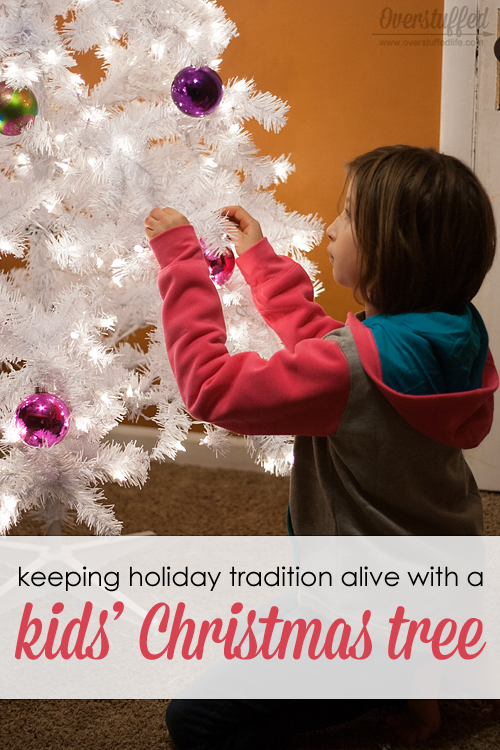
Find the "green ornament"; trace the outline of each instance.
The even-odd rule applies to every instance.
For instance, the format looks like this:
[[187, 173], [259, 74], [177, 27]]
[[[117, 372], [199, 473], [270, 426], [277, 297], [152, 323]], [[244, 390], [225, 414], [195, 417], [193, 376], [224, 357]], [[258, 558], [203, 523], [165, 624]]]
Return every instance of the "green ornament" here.
[[35, 97], [32, 91], [27, 88], [20, 90], [13, 89], [4, 82], [0, 82], [0, 134], [7, 136], [15, 136], [20, 135], [22, 130], [28, 123], [33, 122], [38, 110], [38, 105]]

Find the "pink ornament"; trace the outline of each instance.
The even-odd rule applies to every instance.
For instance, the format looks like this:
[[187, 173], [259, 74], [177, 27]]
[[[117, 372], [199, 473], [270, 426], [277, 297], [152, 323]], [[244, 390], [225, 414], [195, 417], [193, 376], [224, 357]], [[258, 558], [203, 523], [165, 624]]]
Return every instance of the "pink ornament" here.
[[35, 117], [30, 114], [24, 114], [20, 116], [5, 123], [3, 127], [3, 135], [10, 136], [15, 136], [20, 135], [24, 127], [30, 123], [34, 121]]
[[202, 251], [209, 268], [210, 277], [216, 286], [221, 286], [225, 284], [232, 275], [235, 267], [235, 259], [233, 251], [229, 248], [225, 248], [221, 255], [218, 255], [216, 251], [207, 247], [205, 243], [201, 240]]
[[35, 447], [46, 445], [51, 446], [61, 441], [68, 432], [70, 420], [70, 413], [65, 403], [55, 395], [43, 392], [30, 395], [21, 402], [16, 411], [16, 426], [23, 441], [28, 445]]

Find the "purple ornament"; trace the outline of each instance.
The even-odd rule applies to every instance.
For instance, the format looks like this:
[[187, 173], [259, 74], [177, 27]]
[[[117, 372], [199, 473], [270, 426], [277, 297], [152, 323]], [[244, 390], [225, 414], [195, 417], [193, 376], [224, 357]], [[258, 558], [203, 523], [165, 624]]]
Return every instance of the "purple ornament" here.
[[68, 432], [70, 420], [70, 413], [65, 403], [55, 395], [43, 392], [30, 395], [21, 402], [16, 411], [16, 426], [23, 441], [30, 446], [39, 447], [45, 444], [51, 446], [61, 441]]
[[174, 79], [171, 90], [173, 101], [180, 110], [191, 117], [202, 117], [214, 111], [219, 105], [223, 95], [223, 86], [222, 81], [217, 73], [208, 67], [204, 67], [197, 69], [193, 67], [188, 67], [181, 70]]
[[204, 257], [209, 268], [210, 277], [216, 286], [221, 286], [225, 284], [232, 275], [235, 267], [235, 259], [233, 251], [229, 248], [225, 248], [222, 255], [218, 255], [216, 251], [212, 250], [201, 240], [201, 245]]

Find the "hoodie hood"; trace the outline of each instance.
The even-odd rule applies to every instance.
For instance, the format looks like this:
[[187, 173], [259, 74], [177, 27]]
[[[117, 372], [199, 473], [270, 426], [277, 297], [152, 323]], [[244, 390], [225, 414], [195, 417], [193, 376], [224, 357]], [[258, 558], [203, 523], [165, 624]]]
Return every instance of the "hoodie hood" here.
[[363, 321], [364, 325], [372, 330], [379, 352], [384, 383], [399, 392], [416, 395], [424, 395], [461, 392], [480, 388], [488, 350], [488, 335], [481, 317], [475, 307], [468, 305], [461, 314], [451, 314], [439, 312], [427, 313], [409, 313], [394, 315], [375, 315]]
[[[398, 316], [374, 316], [362, 322], [352, 314], [348, 315], [347, 324], [351, 329], [364, 369], [388, 401], [411, 426], [427, 436], [448, 445], [465, 449], [477, 446], [490, 431], [493, 415], [493, 394], [499, 383], [492, 357], [487, 347], [487, 334], [479, 314], [471, 304], [464, 315], [452, 316], [445, 313], [415, 313]], [[397, 362], [393, 369], [390, 359], [396, 356]], [[410, 316], [417, 319], [410, 321]]]

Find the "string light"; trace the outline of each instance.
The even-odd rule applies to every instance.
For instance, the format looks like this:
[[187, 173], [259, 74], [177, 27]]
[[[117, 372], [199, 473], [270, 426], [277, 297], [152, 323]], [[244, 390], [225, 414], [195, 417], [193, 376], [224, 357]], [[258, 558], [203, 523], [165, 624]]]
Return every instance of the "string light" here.
[[161, 43], [157, 42], [156, 42], [151, 45], [151, 51], [154, 57], [159, 60], [162, 60], [164, 55], [165, 49], [165, 45]]
[[101, 348], [97, 346], [94, 346], [89, 352], [89, 359], [93, 361], [96, 365], [98, 363], [102, 363], [103, 359]]
[[43, 204], [49, 213], [52, 213], [57, 205], [59, 204], [60, 200], [56, 198], [51, 201], [44, 201]]
[[12, 495], [4, 494], [2, 497], [2, 510], [6, 511], [10, 513], [16, 509], [18, 501], [18, 498]]
[[0, 241], [0, 251], [6, 253], [11, 253], [14, 251], [14, 247], [10, 241], [3, 239], [1, 240]]
[[8, 425], [4, 430], [3, 438], [5, 442], [12, 443], [16, 443], [21, 442], [21, 437], [19, 431], [14, 422]]
[[75, 417], [73, 420], [78, 431], [88, 433], [92, 423], [90, 419], [83, 417]]

